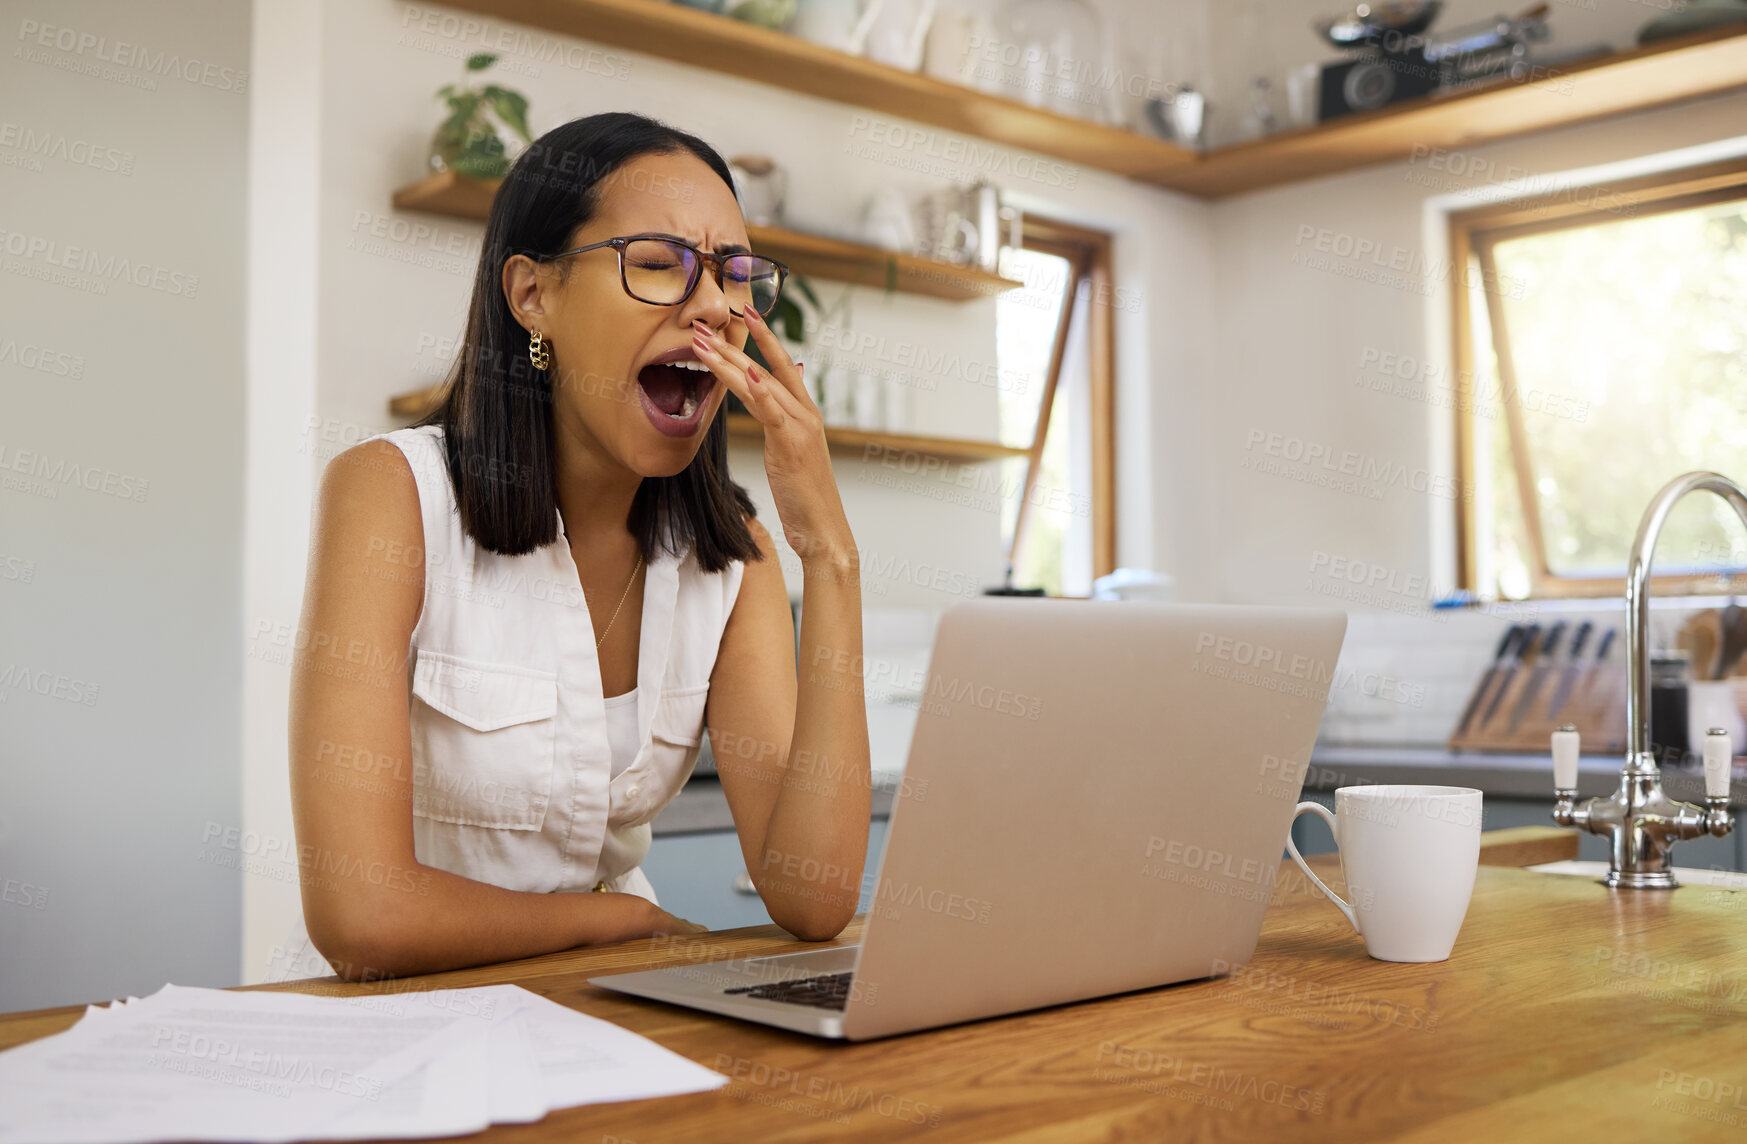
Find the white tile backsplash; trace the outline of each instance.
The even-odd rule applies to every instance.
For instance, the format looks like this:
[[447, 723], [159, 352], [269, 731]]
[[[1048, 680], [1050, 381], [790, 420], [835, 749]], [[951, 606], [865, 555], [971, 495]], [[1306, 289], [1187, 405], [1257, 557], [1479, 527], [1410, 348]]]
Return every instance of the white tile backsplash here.
[[[1626, 614], [1623, 600], [1590, 601], [1552, 601], [1441, 611], [1412, 616], [1353, 610], [1318, 742], [1333, 745], [1394, 745], [1430, 747], [1446, 745], [1482, 672], [1495, 656], [1500, 641], [1512, 622], [1534, 622], [1544, 625], [1564, 619], [1572, 630], [1586, 618], [1596, 625], [1589, 646], [1591, 652], [1609, 625], [1620, 629], [1611, 657], [1624, 659]], [[1655, 654], [1672, 646], [1675, 632], [1696, 607], [1721, 607], [1723, 599], [1696, 605], [1690, 599], [1651, 600], [1650, 645]]]
[[904, 772], [934, 638], [941, 614], [941, 609], [870, 607], [863, 611], [864, 682], [867, 710], [871, 769], [877, 783], [888, 781]]
[[[1590, 651], [1609, 625], [1620, 628], [1613, 656], [1624, 656], [1625, 609], [1622, 600], [1507, 604], [1405, 615], [1391, 612], [1352, 610], [1318, 740], [1330, 746], [1442, 747], [1447, 742], [1481, 673], [1495, 656], [1499, 642], [1512, 623], [1566, 621], [1571, 629], [1587, 618], [1595, 624]], [[877, 777], [890, 778], [902, 774], [914, 728], [920, 696], [941, 609], [872, 607], [863, 610], [864, 665], [872, 768]], [[1695, 605], [1688, 599], [1652, 600], [1650, 647], [1657, 652], [1672, 645], [1674, 634]], [[1698, 606], [1722, 606], [1718, 599]]]

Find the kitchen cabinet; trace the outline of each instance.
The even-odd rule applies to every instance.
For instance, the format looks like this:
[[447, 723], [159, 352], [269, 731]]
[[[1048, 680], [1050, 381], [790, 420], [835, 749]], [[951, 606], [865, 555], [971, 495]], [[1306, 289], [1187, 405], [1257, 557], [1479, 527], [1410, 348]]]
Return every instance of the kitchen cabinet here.
[[[641, 867], [654, 885], [660, 906], [670, 913], [716, 930], [770, 923], [763, 901], [754, 893], [743, 893], [735, 889], [735, 880], [746, 871], [735, 830], [657, 836]], [[871, 904], [873, 880], [884, 848], [888, 819], [881, 817], [870, 822], [863, 888], [857, 911], [865, 912]]]

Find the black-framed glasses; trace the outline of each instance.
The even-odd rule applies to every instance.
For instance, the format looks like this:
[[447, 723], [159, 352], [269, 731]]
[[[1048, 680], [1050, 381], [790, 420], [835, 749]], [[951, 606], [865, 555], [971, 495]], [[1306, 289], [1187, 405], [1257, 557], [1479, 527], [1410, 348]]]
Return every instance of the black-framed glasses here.
[[622, 286], [629, 297], [658, 306], [677, 306], [688, 299], [701, 279], [704, 265], [709, 263], [717, 283], [735, 310], [750, 304], [759, 315], [768, 316], [775, 306], [789, 269], [783, 262], [750, 252], [715, 255], [670, 237], [635, 235], [612, 238], [555, 254], [535, 257], [543, 262], [611, 246], [617, 251]]

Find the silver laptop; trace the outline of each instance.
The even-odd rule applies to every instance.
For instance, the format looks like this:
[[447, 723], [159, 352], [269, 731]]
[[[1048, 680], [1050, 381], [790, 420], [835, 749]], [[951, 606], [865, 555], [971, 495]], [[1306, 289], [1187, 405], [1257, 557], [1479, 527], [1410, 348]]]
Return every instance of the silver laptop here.
[[961, 603], [941, 617], [901, 790], [896, 797], [859, 944], [589, 978], [603, 988], [830, 1038], [864, 1040], [1213, 976], [1252, 957], [1344, 637], [1346, 614], [1322, 609], [992, 598]]

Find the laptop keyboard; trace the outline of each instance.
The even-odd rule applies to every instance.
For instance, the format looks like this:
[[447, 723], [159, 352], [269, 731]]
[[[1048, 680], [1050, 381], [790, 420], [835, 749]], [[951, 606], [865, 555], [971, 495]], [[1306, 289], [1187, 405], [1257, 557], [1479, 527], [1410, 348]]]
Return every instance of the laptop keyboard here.
[[789, 1003], [830, 1010], [846, 1010], [853, 970], [838, 973], [799, 978], [784, 981], [726, 989], [724, 993]]

